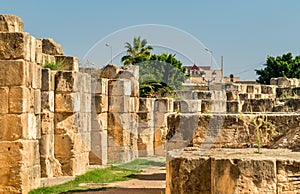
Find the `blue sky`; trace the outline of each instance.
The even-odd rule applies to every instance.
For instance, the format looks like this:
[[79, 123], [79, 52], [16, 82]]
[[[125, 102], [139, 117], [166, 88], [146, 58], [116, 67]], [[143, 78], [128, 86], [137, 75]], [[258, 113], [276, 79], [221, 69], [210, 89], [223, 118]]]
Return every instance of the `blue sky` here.
[[[182, 30], [192, 35], [213, 51], [213, 55], [219, 65], [222, 54], [225, 59], [225, 75], [234, 74], [245, 80], [256, 79], [254, 68], [261, 68], [268, 55], [277, 56], [291, 51], [294, 55], [300, 55], [300, 1], [296, 0], [225, 0], [192, 0], [188, 1], [164, 0], [154, 0], [150, 1], [132, 0], [125, 1], [119, 0], [102, 1], [98, 0], [75, 1], [67, 0], [54, 0], [50, 1], [40, 0], [30, 0], [22, 1], [12, 0], [6, 1], [2, 0], [0, 4], [0, 13], [17, 15], [23, 19], [26, 31], [37, 37], [51, 37], [62, 44], [66, 55], [74, 55], [82, 59], [94, 44], [108, 35], [120, 29], [136, 25], [147, 24], [159, 24], [171, 26]], [[106, 56], [110, 55], [109, 50], [104, 51]]]

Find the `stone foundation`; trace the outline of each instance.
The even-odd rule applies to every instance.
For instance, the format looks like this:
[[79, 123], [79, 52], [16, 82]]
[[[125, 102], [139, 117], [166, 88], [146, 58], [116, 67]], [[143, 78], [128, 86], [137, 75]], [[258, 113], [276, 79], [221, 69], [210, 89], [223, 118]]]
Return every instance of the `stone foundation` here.
[[300, 188], [298, 184], [300, 171], [299, 167], [300, 163], [300, 153], [282, 149], [274, 150], [263, 149], [261, 154], [256, 154], [254, 149], [223, 149], [201, 150], [194, 148], [187, 148], [181, 151], [177, 150], [168, 152], [167, 173], [167, 184], [166, 193], [171, 194], [181, 193], [210, 194], [216, 193], [229, 194], [249, 193], [254, 194], [270, 193], [279, 194], [298, 193]]

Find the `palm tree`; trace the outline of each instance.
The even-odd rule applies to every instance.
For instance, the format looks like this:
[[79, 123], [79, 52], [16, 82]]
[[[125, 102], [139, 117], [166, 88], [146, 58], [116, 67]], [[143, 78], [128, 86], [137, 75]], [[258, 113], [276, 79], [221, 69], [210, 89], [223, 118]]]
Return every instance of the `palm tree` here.
[[127, 55], [126, 55], [121, 58], [121, 62], [126, 66], [126, 65], [135, 64], [144, 61], [148, 59], [149, 60], [151, 56], [151, 52], [149, 51], [153, 50], [153, 47], [149, 45], [147, 45], [147, 41], [146, 39], [142, 39], [142, 41], [140, 36], [136, 38], [135, 36], [133, 39], [133, 43], [132, 45], [128, 42], [125, 43], [125, 47], [127, 50]]

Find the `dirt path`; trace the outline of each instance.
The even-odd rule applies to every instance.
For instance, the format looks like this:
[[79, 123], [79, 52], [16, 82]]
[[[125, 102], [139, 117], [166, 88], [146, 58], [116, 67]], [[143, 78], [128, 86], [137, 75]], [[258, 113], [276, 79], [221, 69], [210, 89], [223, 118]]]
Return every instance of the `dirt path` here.
[[[110, 187], [116, 187], [118, 188], [106, 189], [102, 191], [92, 191], [84, 192], [84, 194], [161, 194], [165, 193], [166, 182], [165, 179], [166, 171], [161, 167], [153, 167], [145, 169], [144, 169], [142, 173], [134, 175], [132, 180], [101, 184], [101, 186]], [[87, 186], [97, 186], [97, 184], [91, 184]]]

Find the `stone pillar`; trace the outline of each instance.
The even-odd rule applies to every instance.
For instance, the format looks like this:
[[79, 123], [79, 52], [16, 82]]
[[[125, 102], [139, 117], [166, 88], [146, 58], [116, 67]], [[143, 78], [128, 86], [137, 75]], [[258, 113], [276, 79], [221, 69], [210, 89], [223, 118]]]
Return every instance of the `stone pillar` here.
[[154, 150], [154, 154], [157, 155], [161, 156], [165, 156], [166, 152], [166, 147], [165, 149], [166, 144], [167, 126], [167, 118], [168, 114], [173, 112], [173, 103], [174, 105], [173, 99], [169, 98], [164, 98], [160, 99], [155, 99], [154, 104], [154, 144], [153, 142]]
[[108, 106], [108, 79], [103, 78], [101, 79], [93, 78], [92, 81], [92, 114], [91, 137], [91, 150], [89, 156], [89, 163], [92, 164], [103, 165], [107, 164], [107, 138]]
[[41, 135], [40, 146], [41, 176], [50, 178], [54, 176], [55, 177], [62, 175], [61, 169], [61, 165], [58, 160], [54, 156], [54, 91], [55, 75], [55, 71], [51, 71], [50, 69], [42, 69], [42, 81], [41, 104], [41, 113], [42, 111], [41, 120]]
[[109, 84], [108, 97], [109, 101], [108, 120], [108, 160], [111, 162], [117, 162], [121, 161], [124, 162], [129, 161], [137, 157], [137, 118], [136, 113], [139, 101], [137, 97], [131, 93], [136, 93], [132, 87], [132, 80], [128, 79], [116, 79], [114, 80], [109, 80]]
[[151, 156], [154, 155], [154, 144], [153, 146], [154, 140], [154, 100], [156, 99], [150, 98], [141, 98], [139, 99], [140, 103], [138, 115], [139, 123], [138, 133], [138, 137], [137, 146], [138, 144], [139, 157]]
[[90, 148], [90, 122], [91, 124], [90, 115], [90, 108], [91, 100], [89, 83], [87, 85], [87, 80], [91, 79], [85, 74], [74, 71], [57, 71], [55, 78], [55, 120], [54, 143], [54, 154], [62, 166], [62, 174], [71, 176], [83, 173], [87, 170], [88, 164], [88, 155]]
[[1, 105], [0, 112], [0, 124], [1, 128], [0, 133], [0, 193], [27, 193], [32, 189], [40, 186], [40, 175], [41, 177], [40, 167], [39, 140], [41, 136], [40, 131], [40, 115], [41, 105], [39, 100], [40, 96], [41, 83], [40, 79], [41, 75], [41, 68], [36, 62], [36, 39], [27, 33], [23, 32], [23, 24], [21, 19], [15, 16], [9, 15], [0, 15], [0, 101]]

